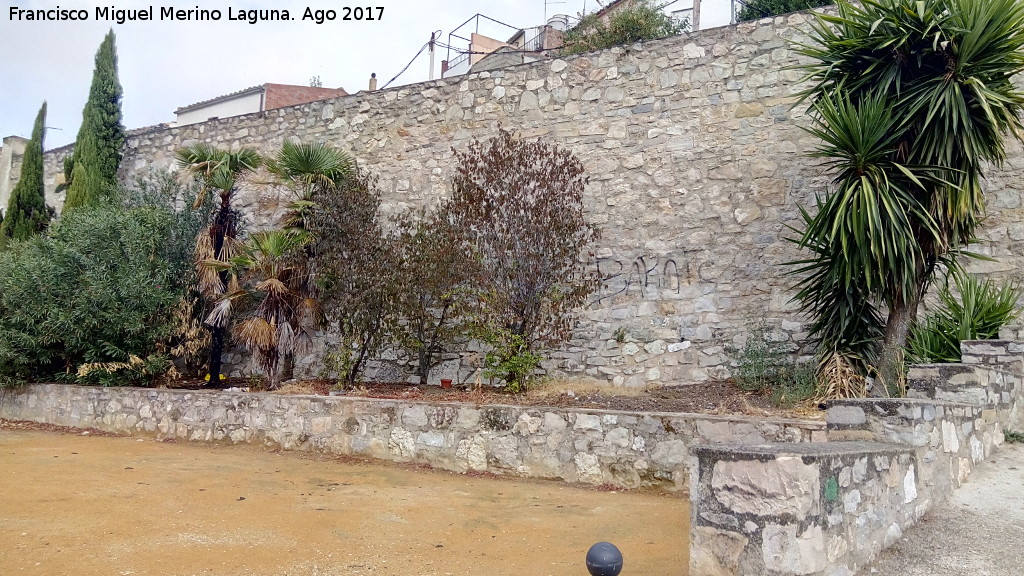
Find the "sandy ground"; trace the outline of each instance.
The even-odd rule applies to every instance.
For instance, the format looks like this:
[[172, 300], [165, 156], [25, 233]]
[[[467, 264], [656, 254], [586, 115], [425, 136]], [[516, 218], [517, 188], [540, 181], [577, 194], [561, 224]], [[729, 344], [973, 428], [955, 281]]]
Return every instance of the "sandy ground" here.
[[584, 555], [591, 544], [605, 539], [618, 545], [625, 558], [624, 576], [685, 574], [688, 561], [689, 504], [684, 496], [643, 493], [613, 493], [571, 487], [555, 483], [476, 477], [357, 462], [343, 462], [288, 453], [279, 454], [246, 447], [229, 447], [28, 431], [0, 431], [0, 575], [288, 575], [292, 576], [333, 575], [585, 575]]
[[1004, 444], [991, 458], [976, 469], [967, 483], [955, 492], [948, 502], [930, 512], [921, 523], [909, 529], [893, 547], [885, 551], [871, 567], [862, 570], [861, 574], [873, 574], [907, 576], [1018, 576], [1024, 573], [1024, 444]]

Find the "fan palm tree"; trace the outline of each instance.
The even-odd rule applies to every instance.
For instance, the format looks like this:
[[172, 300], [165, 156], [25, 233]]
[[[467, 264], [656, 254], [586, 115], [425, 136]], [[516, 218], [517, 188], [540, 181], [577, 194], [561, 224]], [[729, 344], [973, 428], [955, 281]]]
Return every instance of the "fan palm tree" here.
[[280, 380], [278, 369], [279, 360], [284, 356], [307, 350], [312, 340], [312, 331], [320, 319], [319, 305], [311, 295], [309, 275], [303, 250], [308, 242], [308, 235], [302, 231], [288, 230], [272, 230], [255, 233], [237, 246], [237, 254], [227, 262], [208, 260], [203, 264], [210, 269], [230, 274], [231, 281], [210, 314], [207, 323], [214, 326], [226, 326], [235, 307], [247, 311], [244, 318], [236, 326], [234, 333], [238, 341], [256, 354], [257, 362], [264, 371], [272, 389], [277, 387]]
[[[298, 143], [286, 140], [276, 157], [266, 160], [267, 170], [276, 177], [277, 183], [289, 189], [293, 195], [281, 224], [287, 230], [307, 231], [310, 218], [315, 207], [314, 195], [320, 192], [335, 191], [345, 182], [352, 178], [356, 173], [354, 160], [343, 152], [324, 143]], [[294, 355], [290, 349], [284, 349], [282, 378], [291, 378], [294, 365]], [[313, 242], [305, 242], [304, 249], [310, 276], [314, 276]], [[315, 297], [315, 284], [311, 281], [305, 285], [309, 297]]]
[[[801, 263], [798, 299], [813, 318], [812, 331], [827, 358], [836, 350], [863, 364], [875, 364], [886, 388], [897, 383], [908, 330], [938, 266], [957, 266], [955, 257], [973, 238], [984, 211], [981, 184], [985, 162], [999, 166], [1005, 159], [1005, 136], [1021, 137], [1024, 96], [1011, 79], [1024, 70], [1024, 3], [1019, 0], [864, 0], [858, 4], [838, 0], [838, 15], [817, 14], [812, 43], [799, 50], [812, 61], [805, 66], [813, 86], [803, 96], [810, 101], [814, 126], [809, 130], [825, 142], [816, 153], [835, 174], [833, 191], [818, 202], [817, 215], [806, 214], [798, 243], [813, 253]], [[879, 307], [884, 304], [889, 313], [883, 323]]]
[[319, 190], [330, 190], [336, 188], [355, 174], [355, 162], [343, 152], [323, 143], [297, 143], [285, 140], [277, 157], [266, 161], [267, 170], [277, 177], [279, 183], [289, 188], [295, 196], [289, 206], [282, 225], [287, 228], [305, 229], [309, 214], [313, 206], [313, 195]]
[[[196, 238], [196, 257], [201, 292], [211, 301], [217, 301], [225, 292], [229, 280], [227, 267], [212, 267], [202, 264], [209, 261], [228, 262], [234, 253], [237, 233], [237, 219], [231, 203], [241, 175], [257, 170], [263, 161], [255, 149], [244, 147], [235, 152], [225, 151], [203, 143], [196, 143], [178, 150], [175, 155], [178, 164], [199, 181], [200, 190], [195, 203], [200, 206], [207, 197], [215, 193], [219, 196], [220, 203], [210, 226]], [[211, 382], [220, 382], [221, 358], [225, 342], [226, 322], [210, 325], [211, 343], [208, 371]]]

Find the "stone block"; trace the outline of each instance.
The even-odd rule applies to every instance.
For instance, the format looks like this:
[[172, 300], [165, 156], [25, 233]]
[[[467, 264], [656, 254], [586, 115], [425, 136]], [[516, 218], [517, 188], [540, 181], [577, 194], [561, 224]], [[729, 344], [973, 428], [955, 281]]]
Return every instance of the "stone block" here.
[[830, 427], [834, 426], [839, 427], [852, 427], [861, 426], [867, 423], [867, 417], [863, 408], [856, 406], [833, 405], [828, 408], [826, 414], [826, 421]]
[[595, 455], [586, 453], [579, 453], [574, 456], [573, 461], [580, 482], [591, 484], [600, 484], [603, 480], [603, 476], [598, 458]]
[[827, 559], [824, 540], [824, 534], [821, 526], [813, 525], [798, 535], [799, 526], [791, 524], [782, 525], [771, 523], [764, 527], [762, 534], [762, 556], [765, 568], [783, 574], [808, 575], [824, 571], [827, 566]]
[[412, 406], [404, 410], [402, 414], [402, 421], [403, 425], [414, 428], [428, 425], [428, 418], [423, 406]]
[[790, 515], [800, 521], [810, 513], [818, 510], [819, 502], [820, 479], [818, 467], [814, 464], [804, 464], [801, 458], [796, 456], [780, 456], [770, 461], [719, 461], [715, 463], [712, 475], [711, 486], [715, 498], [728, 509], [736, 513], [766, 516]]
[[655, 464], [663, 468], [670, 469], [678, 467], [689, 460], [689, 452], [685, 443], [680, 440], [666, 440], [658, 443], [651, 453], [650, 459]]
[[740, 557], [749, 542], [748, 538], [737, 532], [722, 530], [707, 526], [696, 526], [691, 529], [691, 539], [690, 574], [706, 576], [734, 576], [740, 573]]
[[590, 431], [601, 432], [602, 430], [601, 420], [598, 416], [589, 414], [577, 414], [573, 428], [574, 430], [583, 431]]

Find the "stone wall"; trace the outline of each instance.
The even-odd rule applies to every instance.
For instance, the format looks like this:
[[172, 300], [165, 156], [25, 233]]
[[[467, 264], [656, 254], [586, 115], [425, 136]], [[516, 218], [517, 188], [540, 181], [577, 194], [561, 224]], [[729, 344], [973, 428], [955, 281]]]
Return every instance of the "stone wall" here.
[[3, 137], [3, 142], [0, 146], [0, 211], [6, 212], [8, 206], [11, 193], [19, 179], [26, 146], [30, 140], [16, 136]]
[[931, 503], [931, 495], [920, 492], [916, 476], [920, 464], [912, 451], [895, 445], [875, 443], [826, 444], [781, 447], [698, 447], [691, 502], [700, 501], [700, 507], [691, 506], [690, 575], [812, 575], [853, 576], [856, 570], [872, 559], [880, 547], [891, 545], [905, 528], [915, 523]]
[[695, 463], [691, 468], [691, 574], [737, 575], [744, 574], [852, 576], [926, 513], [964, 483], [972, 470], [1003, 442], [1005, 429], [1019, 430], [1024, 360], [1020, 343], [1001, 341], [962, 342], [964, 364], [912, 366], [909, 381], [912, 398], [843, 400], [830, 403], [827, 414], [828, 442], [813, 445], [719, 446], [694, 447]]
[[438, 404], [354, 398], [154, 389], [102, 388], [50, 384], [0, 390], [0, 418], [35, 421], [77, 427], [92, 427], [113, 432], [210, 442], [247, 443], [283, 448], [368, 457], [401, 462], [416, 462], [457, 472], [476, 471], [633, 488], [656, 485], [674, 490], [686, 489], [689, 478], [690, 446], [697, 444], [824, 441], [824, 423], [699, 415], [458, 404]]
[[[818, 143], [800, 128], [808, 124], [802, 107], [793, 108], [801, 77], [792, 43], [807, 42], [809, 15], [799, 13], [559, 59], [549, 60], [176, 128], [156, 127], [131, 134], [122, 166], [126, 175], [149, 168], [171, 166], [173, 151], [196, 140], [224, 147], [251, 146], [273, 154], [285, 139], [326, 141], [347, 151], [380, 178], [385, 213], [394, 214], [413, 206], [434, 204], [447, 195], [453, 170], [451, 148], [464, 149], [472, 139], [493, 136], [499, 124], [528, 138], [543, 138], [571, 150], [581, 159], [591, 179], [584, 198], [588, 219], [604, 228], [594, 263], [606, 281], [584, 312], [572, 343], [554, 355], [549, 366], [564, 375], [592, 377], [631, 387], [649, 382], [692, 383], [729, 375], [728, 349], [749, 325], [765, 318], [774, 327], [773, 338], [797, 346], [807, 336], [790, 300], [792, 279], [784, 276], [784, 264], [799, 256], [784, 238], [800, 222], [798, 206], [809, 206], [828, 183], [818, 162], [805, 156]], [[1024, 155], [1017, 141], [1009, 143], [1007, 166], [987, 173], [988, 218], [977, 251], [999, 259], [971, 264], [977, 271], [1016, 277], [1024, 266], [1024, 222], [1020, 182], [1024, 180]], [[280, 217], [284, 200], [277, 189], [253, 186], [241, 192], [238, 202], [258, 228]], [[55, 185], [65, 149], [48, 155], [47, 173]]]

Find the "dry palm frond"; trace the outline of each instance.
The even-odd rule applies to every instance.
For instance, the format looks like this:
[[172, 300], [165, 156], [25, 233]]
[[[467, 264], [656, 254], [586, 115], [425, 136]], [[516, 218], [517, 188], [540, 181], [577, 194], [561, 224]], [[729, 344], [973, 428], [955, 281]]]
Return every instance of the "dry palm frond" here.
[[195, 252], [194, 252], [198, 277], [198, 286], [201, 293], [208, 297], [215, 297], [222, 293], [224, 288], [217, 270], [205, 264], [206, 262], [215, 261], [214, 247], [209, 227], [198, 235], [196, 239]]
[[258, 282], [255, 287], [256, 290], [268, 292], [273, 297], [278, 297], [289, 292], [288, 288], [282, 281], [277, 278], [271, 277]]
[[[196, 303], [191, 298], [185, 297], [180, 300], [175, 308], [173, 316], [173, 329], [164, 341], [157, 343], [157, 352], [169, 354], [172, 358], [181, 359], [189, 369], [196, 366], [203, 361], [203, 357], [210, 344], [210, 332], [204, 328], [195, 308]], [[174, 380], [183, 377], [173, 365], [165, 375], [165, 379]]]
[[210, 312], [205, 320], [205, 324], [216, 327], [226, 326], [230, 320], [232, 308], [232, 298], [224, 296], [215, 302]]
[[818, 373], [818, 394], [815, 399], [818, 402], [835, 399], [850, 398], [861, 398], [866, 396], [866, 378], [860, 374], [852, 364], [848, 358], [838, 351], [834, 351], [820, 363]]
[[242, 321], [239, 326], [238, 333], [240, 341], [247, 347], [265, 350], [276, 348], [278, 343], [278, 333], [275, 325], [260, 317], [253, 317]]
[[181, 358], [188, 360], [204, 351], [209, 346], [210, 336], [209, 331], [203, 328], [198, 320], [193, 316], [192, 305], [184, 300], [175, 313], [176, 332], [175, 338], [179, 343], [168, 350], [172, 357]]
[[261, 213], [274, 213], [283, 208], [281, 207], [287, 208], [288, 203], [287, 199], [276, 198], [268, 196], [260, 196], [257, 200], [257, 207]]
[[130, 354], [128, 362], [100, 362], [88, 363], [80, 365], [77, 371], [78, 378], [85, 378], [91, 373], [97, 371], [111, 373], [126, 369], [138, 369], [145, 366], [145, 362], [140, 357]]
[[227, 262], [241, 254], [243, 245], [241, 241], [229, 235], [230, 236], [225, 236], [220, 256], [220, 260]]

